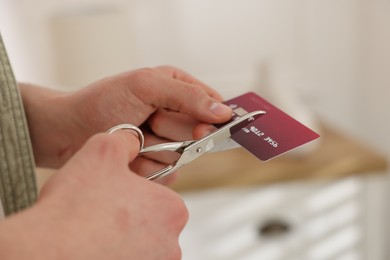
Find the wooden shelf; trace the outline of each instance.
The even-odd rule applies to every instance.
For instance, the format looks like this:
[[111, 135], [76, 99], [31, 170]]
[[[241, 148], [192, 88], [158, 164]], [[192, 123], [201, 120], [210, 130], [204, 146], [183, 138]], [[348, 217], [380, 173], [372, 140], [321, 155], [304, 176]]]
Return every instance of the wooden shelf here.
[[[242, 148], [221, 152], [207, 154], [185, 166], [180, 171], [177, 182], [170, 187], [178, 191], [188, 191], [210, 189], [220, 187], [237, 187], [259, 185], [263, 185], [280, 182], [298, 180], [303, 181], [317, 179], [332, 179], [361, 174], [376, 174], [385, 172], [387, 165], [386, 159], [384, 156], [339, 132], [329, 128], [323, 128], [321, 132], [321, 138], [317, 141], [319, 144], [316, 150], [304, 156], [292, 156], [288, 153], [279, 157], [266, 162], [262, 162]], [[54, 170], [38, 169], [37, 174], [38, 187], [41, 187], [46, 180], [52, 175]]]
[[319, 143], [316, 149], [309, 154], [302, 156], [293, 156], [286, 154], [267, 162], [262, 162], [242, 148], [222, 152], [206, 154], [193, 162], [187, 165], [180, 170], [178, 181], [171, 187], [178, 191], [187, 191], [209, 189], [219, 187], [232, 187], [262, 185], [284, 181], [341, 178], [346, 176], [362, 174], [373, 174], [382, 173], [386, 170], [387, 166], [386, 158], [380, 154], [352, 139], [332, 129], [324, 127], [321, 132], [321, 138], [317, 141]]

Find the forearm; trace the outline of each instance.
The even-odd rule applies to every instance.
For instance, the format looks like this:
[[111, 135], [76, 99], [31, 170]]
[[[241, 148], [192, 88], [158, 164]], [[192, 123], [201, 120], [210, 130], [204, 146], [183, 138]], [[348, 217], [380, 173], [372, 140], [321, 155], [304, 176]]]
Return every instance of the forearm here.
[[69, 121], [73, 120], [67, 116], [71, 113], [63, 113], [62, 109], [72, 109], [66, 104], [67, 100], [67, 94], [57, 91], [19, 82], [19, 86], [22, 97], [33, 147], [35, 159], [38, 166], [59, 168], [71, 155], [71, 145], [72, 141], [70, 135], [67, 133], [72, 125]]

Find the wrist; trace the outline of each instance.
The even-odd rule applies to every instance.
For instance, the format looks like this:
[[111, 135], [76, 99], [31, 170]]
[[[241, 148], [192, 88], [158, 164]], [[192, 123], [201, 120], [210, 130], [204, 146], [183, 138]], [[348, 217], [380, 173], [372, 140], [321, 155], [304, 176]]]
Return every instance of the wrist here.
[[72, 114], [65, 110], [72, 109], [67, 100], [69, 95], [65, 93], [28, 84], [21, 83], [19, 86], [21, 93], [29, 130], [35, 158], [36, 164], [42, 167], [52, 167], [56, 168], [62, 165], [65, 160], [70, 156], [68, 154], [71, 147], [72, 141], [67, 133], [71, 124], [72, 119], [68, 116]]

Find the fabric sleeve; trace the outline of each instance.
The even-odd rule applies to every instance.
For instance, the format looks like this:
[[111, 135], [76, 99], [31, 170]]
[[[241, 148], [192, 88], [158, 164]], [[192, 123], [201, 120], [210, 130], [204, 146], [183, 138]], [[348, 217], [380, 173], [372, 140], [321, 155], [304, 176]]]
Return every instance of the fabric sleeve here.
[[35, 167], [30, 138], [27, 123], [19, 90], [7, 56], [1, 36], [0, 37], [0, 196], [4, 212], [6, 216], [19, 211], [29, 206], [36, 201], [37, 195], [37, 188], [35, 177]]

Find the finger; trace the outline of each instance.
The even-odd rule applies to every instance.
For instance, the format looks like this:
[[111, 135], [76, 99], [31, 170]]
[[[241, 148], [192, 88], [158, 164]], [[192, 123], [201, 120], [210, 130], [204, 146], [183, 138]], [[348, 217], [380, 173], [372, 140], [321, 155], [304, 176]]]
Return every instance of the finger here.
[[136, 73], [132, 73], [126, 74], [129, 82], [139, 83], [142, 86], [137, 93], [138, 97], [146, 103], [155, 108], [164, 108], [183, 113], [195, 118], [195, 119], [209, 123], [217, 123], [224, 122], [231, 118], [232, 114], [232, 110], [227, 106], [209, 95], [201, 86], [184, 82], [170, 77], [163, 73], [156, 70], [144, 69], [145, 70], [140, 70]]
[[160, 109], [147, 121], [152, 131], [157, 135], [166, 139], [171, 140], [178, 141], [189, 140], [193, 139], [192, 133], [194, 128], [200, 122], [192, 118], [187, 115], [171, 111], [168, 111], [164, 109]]
[[159, 110], [150, 118], [148, 122], [153, 132], [157, 135], [164, 138], [177, 141], [190, 140], [195, 139], [199, 139], [208, 135], [217, 129], [213, 125], [201, 123], [198, 121], [193, 119], [186, 115], [175, 112], [163, 110]]
[[232, 109], [209, 96], [206, 91], [197, 85], [184, 83], [183, 82], [171, 79], [166, 79], [166, 80], [169, 87], [161, 90], [165, 92], [161, 96], [162, 98], [154, 100], [155, 107], [161, 107], [186, 114], [198, 120], [210, 123], [215, 123], [224, 122], [230, 119], [232, 115]]
[[78, 169], [82, 169], [88, 172], [105, 172], [120, 167], [126, 167], [127, 169], [129, 163], [136, 158], [139, 152], [140, 146], [139, 140], [137, 136], [131, 132], [127, 131], [118, 131], [111, 134], [97, 134], [90, 138], [85, 144], [72, 158], [65, 167], [69, 168], [70, 167]]
[[215, 90], [204, 83], [183, 70], [176, 68], [172, 66], [159, 66], [155, 68], [173, 78], [192, 84], [198, 85], [202, 87], [207, 93], [209, 95], [213, 98], [219, 101], [223, 100], [222, 96]]
[[[148, 153], [142, 155], [142, 156], [155, 161], [165, 164], [170, 164], [175, 161], [177, 161], [180, 155], [178, 153], [171, 151], [162, 151], [158, 152]], [[164, 139], [157, 136], [153, 134], [146, 132], [144, 132], [145, 140], [145, 147], [163, 143], [172, 142], [171, 140]]]
[[195, 126], [193, 130], [193, 138], [197, 140], [198, 139], [204, 138], [206, 136], [212, 133], [218, 129], [214, 126], [213, 125], [200, 123]]

